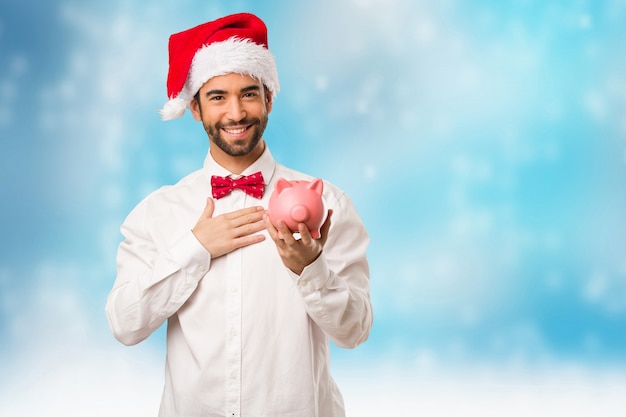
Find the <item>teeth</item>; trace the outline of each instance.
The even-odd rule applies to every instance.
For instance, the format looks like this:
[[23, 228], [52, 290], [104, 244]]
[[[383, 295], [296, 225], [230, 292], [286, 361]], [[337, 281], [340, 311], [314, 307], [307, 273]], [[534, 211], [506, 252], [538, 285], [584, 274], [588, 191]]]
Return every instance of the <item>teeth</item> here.
[[246, 129], [245, 127], [241, 127], [243, 128], [229, 129], [224, 128], [225, 131], [230, 134], [239, 134], [243, 133]]

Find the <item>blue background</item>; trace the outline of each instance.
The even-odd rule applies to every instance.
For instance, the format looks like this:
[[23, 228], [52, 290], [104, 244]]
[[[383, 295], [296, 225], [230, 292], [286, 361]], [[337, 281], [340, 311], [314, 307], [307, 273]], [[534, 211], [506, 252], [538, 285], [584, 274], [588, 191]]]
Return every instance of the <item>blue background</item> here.
[[[281, 85], [265, 136], [277, 161], [331, 181], [350, 193], [370, 233], [371, 290], [376, 319], [369, 342], [351, 352], [333, 348], [333, 364], [346, 389], [346, 404], [370, 412], [367, 386], [384, 379], [386, 389], [416, 409], [429, 400], [410, 388], [428, 376], [434, 381], [469, 381], [468, 375], [508, 375], [513, 379], [487, 378], [489, 386], [512, 387], [520, 380], [551, 387], [567, 385], [576, 374], [577, 390], [552, 392], [556, 402], [524, 390], [539, 411], [577, 411], [583, 415], [600, 406], [608, 416], [626, 405], [626, 241], [626, 1], [491, 1], [325, 0], [315, 2], [271, 1], [46, 1], [0, 0], [0, 361], [4, 415], [110, 415], [152, 415], [159, 397], [164, 350], [162, 330], [138, 347], [125, 348], [112, 339], [102, 310], [115, 276], [115, 252], [120, 240], [119, 225], [135, 204], [160, 185], [172, 183], [201, 166], [208, 147], [205, 132], [190, 117], [163, 123], [156, 112], [166, 100], [167, 41], [170, 34], [229, 13], [248, 11], [258, 14], [269, 26], [269, 45], [277, 60]], [[483, 390], [465, 401], [486, 400], [476, 415], [499, 408]], [[607, 388], [580, 407], [570, 402], [599, 386]], [[433, 401], [422, 415], [446, 415], [443, 404]], [[442, 382], [442, 397], [461, 393], [468, 383], [455, 391]], [[393, 397], [378, 397], [377, 405]]]

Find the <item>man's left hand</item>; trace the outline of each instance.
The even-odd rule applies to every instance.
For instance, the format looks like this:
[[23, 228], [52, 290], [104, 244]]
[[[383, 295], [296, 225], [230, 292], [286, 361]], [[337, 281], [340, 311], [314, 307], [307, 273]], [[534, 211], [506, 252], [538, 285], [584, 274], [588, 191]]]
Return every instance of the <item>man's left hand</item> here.
[[331, 221], [332, 210], [328, 210], [327, 218], [321, 228], [319, 240], [312, 238], [309, 230], [303, 222], [298, 225], [298, 232], [300, 235], [300, 239], [295, 238], [292, 231], [280, 220], [275, 227], [271, 222], [266, 212], [265, 217], [265, 224], [269, 234], [275, 243], [279, 254], [285, 266], [297, 275], [301, 274], [305, 267], [317, 259], [321, 253], [326, 242]]

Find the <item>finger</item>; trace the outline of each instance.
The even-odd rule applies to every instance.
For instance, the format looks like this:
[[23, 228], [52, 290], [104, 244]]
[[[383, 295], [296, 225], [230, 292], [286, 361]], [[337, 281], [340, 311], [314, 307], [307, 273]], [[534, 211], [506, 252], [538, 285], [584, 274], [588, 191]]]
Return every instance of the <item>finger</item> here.
[[223, 217], [232, 229], [238, 229], [254, 223], [263, 222], [264, 210], [261, 206], [257, 207], [249, 207], [244, 209], [222, 214]]
[[312, 238], [311, 234], [307, 226], [303, 223], [299, 223], [298, 226], [298, 231], [300, 234], [302, 243], [307, 246], [311, 244]]
[[332, 209], [329, 209], [327, 213], [327, 217], [320, 229], [320, 236], [319, 240], [323, 247], [324, 246], [326, 241], [327, 241], [328, 235], [331, 225], [331, 218], [333, 213]]
[[210, 197], [208, 197], [206, 203], [204, 210], [201, 217], [207, 218], [211, 218], [213, 216], [214, 210], [215, 205], [213, 199]]
[[233, 224], [238, 225], [258, 221], [262, 219], [264, 215], [265, 211], [262, 206], [255, 206], [241, 209], [228, 213], [224, 215], [226, 219], [236, 222]]
[[279, 233], [279, 237], [282, 237], [282, 239], [285, 243], [289, 245], [294, 245], [292, 244], [296, 243], [296, 239], [294, 238], [293, 233], [285, 223], [281, 220], [282, 221], [279, 221], [277, 225], [277, 229]]
[[233, 240], [233, 249], [236, 249], [254, 244], [263, 241], [266, 237], [262, 234], [252, 234], [254, 235], [249, 235], [238, 237]]
[[258, 232], [262, 230], [266, 227], [263, 219], [257, 221], [243, 224], [235, 228], [236, 236], [240, 237], [250, 235]]
[[322, 236], [326, 236], [330, 228], [331, 224], [331, 218], [333, 213], [333, 209], [329, 209], [327, 215], [327, 217], [321, 228], [321, 234]]
[[279, 241], [278, 232], [276, 228], [271, 221], [267, 212], [264, 215], [264, 221], [266, 229], [268, 232], [270, 236], [274, 241]]

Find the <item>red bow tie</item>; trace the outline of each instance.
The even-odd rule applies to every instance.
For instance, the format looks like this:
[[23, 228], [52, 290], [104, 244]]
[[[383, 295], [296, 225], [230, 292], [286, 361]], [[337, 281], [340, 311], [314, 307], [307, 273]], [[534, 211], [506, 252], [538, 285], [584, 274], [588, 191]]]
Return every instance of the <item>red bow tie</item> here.
[[260, 171], [248, 176], [244, 176], [237, 179], [233, 179], [229, 177], [212, 176], [211, 178], [212, 194], [213, 198], [219, 199], [229, 194], [234, 189], [240, 189], [249, 195], [259, 199], [262, 197], [265, 189], [264, 180], [261, 172]]

